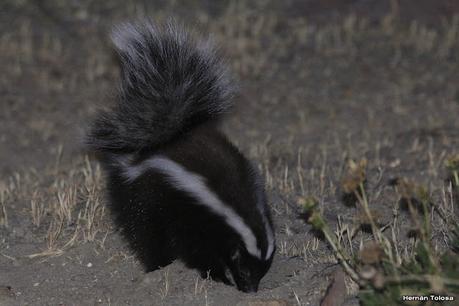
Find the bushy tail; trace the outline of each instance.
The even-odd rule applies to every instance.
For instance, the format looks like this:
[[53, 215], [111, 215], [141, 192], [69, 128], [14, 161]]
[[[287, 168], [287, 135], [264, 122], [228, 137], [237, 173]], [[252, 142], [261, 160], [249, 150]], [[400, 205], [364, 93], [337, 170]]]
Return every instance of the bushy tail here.
[[97, 116], [86, 137], [86, 143], [92, 149], [98, 151], [136, 151], [146, 147], [156, 147], [169, 141], [176, 136], [194, 126], [216, 118], [231, 107], [232, 86], [223, 63], [219, 60], [209, 42], [195, 41], [182, 29], [171, 23], [159, 28], [149, 21], [134, 24], [130, 23], [124, 24], [114, 30], [112, 38], [121, 62], [121, 83], [118, 104], [109, 111], [102, 112]]

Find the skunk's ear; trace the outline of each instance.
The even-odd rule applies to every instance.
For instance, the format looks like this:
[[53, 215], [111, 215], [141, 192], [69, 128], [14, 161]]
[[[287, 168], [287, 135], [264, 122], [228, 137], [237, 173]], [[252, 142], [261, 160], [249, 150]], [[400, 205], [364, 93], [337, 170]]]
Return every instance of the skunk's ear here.
[[231, 255], [231, 260], [234, 262], [239, 261], [241, 257], [241, 252], [239, 248], [234, 249]]

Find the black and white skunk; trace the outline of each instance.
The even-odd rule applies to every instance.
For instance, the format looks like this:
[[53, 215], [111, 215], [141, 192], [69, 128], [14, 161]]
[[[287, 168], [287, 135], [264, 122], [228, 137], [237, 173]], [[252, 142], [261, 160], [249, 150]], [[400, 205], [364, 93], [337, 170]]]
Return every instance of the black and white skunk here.
[[208, 42], [196, 41], [173, 23], [160, 28], [147, 21], [136, 24], [124, 24], [115, 30], [112, 37], [121, 62], [121, 83], [118, 103], [112, 110], [101, 112], [95, 119], [87, 135], [86, 142], [90, 149], [99, 152], [108, 177], [108, 186], [111, 208], [116, 221], [135, 252], [148, 271], [164, 267], [176, 259], [182, 260], [187, 266], [197, 269], [204, 277], [208, 275], [246, 292], [257, 291], [260, 280], [270, 268], [275, 248], [273, 225], [266, 202], [263, 182], [256, 169], [217, 128], [219, 118], [232, 107], [233, 89], [225, 68]]

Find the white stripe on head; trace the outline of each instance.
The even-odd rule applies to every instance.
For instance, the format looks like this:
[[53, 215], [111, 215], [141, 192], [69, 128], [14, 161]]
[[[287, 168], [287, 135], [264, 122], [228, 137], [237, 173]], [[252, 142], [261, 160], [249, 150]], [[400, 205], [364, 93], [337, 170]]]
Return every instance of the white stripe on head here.
[[204, 177], [189, 171], [177, 163], [164, 156], [157, 155], [145, 160], [139, 164], [132, 166], [120, 163], [124, 167], [123, 172], [128, 182], [132, 182], [146, 170], [150, 168], [158, 170], [167, 176], [170, 183], [176, 188], [192, 195], [198, 200], [197, 203], [207, 207], [214, 213], [223, 218], [229, 226], [235, 230], [241, 237], [244, 242], [246, 248], [249, 253], [256, 257], [261, 258], [261, 252], [259, 248], [258, 250], [256, 237], [250, 228], [236, 212], [230, 207], [226, 205], [206, 186]]

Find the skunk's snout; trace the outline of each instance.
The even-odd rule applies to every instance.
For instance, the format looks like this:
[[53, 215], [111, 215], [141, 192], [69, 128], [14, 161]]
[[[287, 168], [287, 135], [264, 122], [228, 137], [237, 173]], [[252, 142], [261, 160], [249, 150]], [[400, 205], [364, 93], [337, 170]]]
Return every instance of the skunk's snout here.
[[247, 293], [257, 292], [260, 280], [250, 279], [238, 278], [240, 279], [235, 279], [236, 283], [236, 287], [239, 288], [237, 289], [244, 292]]
[[258, 283], [254, 284], [249, 284], [237, 285], [238, 289], [246, 293], [253, 293], [258, 291]]

